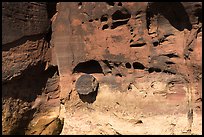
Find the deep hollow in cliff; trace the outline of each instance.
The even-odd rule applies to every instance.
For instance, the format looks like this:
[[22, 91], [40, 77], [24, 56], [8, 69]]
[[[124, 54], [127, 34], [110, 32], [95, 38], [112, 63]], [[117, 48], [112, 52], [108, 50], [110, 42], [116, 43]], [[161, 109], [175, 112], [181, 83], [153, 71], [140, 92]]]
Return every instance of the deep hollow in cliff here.
[[62, 134], [113, 134], [117, 135], [134, 134], [201, 134], [202, 104], [202, 43], [202, 2], [170, 2], [166, 3], [156, 2], [73, 2], [69, 3], [61, 2], [30, 2], [14, 3], [4, 2], [2, 9], [3, 32], [2, 53], [2, 118], [3, 134], [16, 134], [21, 135], [26, 134], [47, 135]]
[[73, 70], [73, 73], [77, 73], [76, 72], [78, 73], [81, 72], [89, 74], [96, 73], [103, 73], [103, 71], [100, 64], [99, 65], [98, 61], [94, 60], [89, 60], [91, 61], [82, 62], [78, 64], [77, 65]]

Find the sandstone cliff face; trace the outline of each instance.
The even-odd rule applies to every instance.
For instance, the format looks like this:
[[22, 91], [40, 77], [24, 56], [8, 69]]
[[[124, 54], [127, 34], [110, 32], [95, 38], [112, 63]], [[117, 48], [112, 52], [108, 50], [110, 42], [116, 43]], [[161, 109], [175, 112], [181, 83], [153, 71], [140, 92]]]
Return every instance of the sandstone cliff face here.
[[9, 3], [11, 2], [5, 2], [3, 3], [2, 4], [2, 15], [3, 13], [2, 20], [2, 25], [3, 31], [2, 44], [6, 44], [14, 41], [26, 36], [29, 36], [42, 34], [46, 32], [49, 26], [48, 23], [49, 23], [47, 15], [47, 8], [46, 3], [25, 2], [21, 3], [17, 2]]
[[[47, 10], [47, 3], [25, 2], [20, 3], [18, 2], [11, 3], [5, 1], [2, 5], [2, 37], [3, 41], [2, 42], [2, 120], [3, 134], [27, 134], [30, 130], [28, 126], [34, 117], [34, 121], [39, 123], [38, 120], [43, 119], [42, 114], [44, 116], [44, 120], [45, 124], [41, 123], [42, 128], [37, 130], [45, 130], [49, 123], [45, 122], [47, 119], [49, 122], [49, 117], [45, 117], [50, 113], [57, 110], [56, 106], [59, 110], [59, 102], [58, 97], [59, 89], [58, 82], [57, 67], [50, 64], [51, 55], [49, 49], [49, 35], [47, 34], [50, 26]], [[57, 120], [57, 112], [50, 117], [51, 121]], [[35, 134], [39, 134], [43, 131], [39, 131]], [[33, 131], [37, 128], [32, 128]]]
[[[170, 3], [138, 2], [60, 2], [56, 4], [37, 3], [3, 3], [3, 37], [2, 50], [3, 58], [2, 67], [3, 92], [2, 96], [3, 108], [2, 116], [3, 134], [58, 134], [62, 128], [62, 134], [160, 134], [184, 134], [180, 131], [185, 128], [195, 134], [201, 134], [195, 124], [202, 124], [195, 118], [200, 117], [202, 97], [201, 93], [202, 71], [202, 11], [202, 3], [198, 2], [180, 2]], [[183, 121], [175, 121], [173, 125], [175, 130], [172, 132], [172, 124], [167, 122], [167, 129], [159, 125], [161, 130], [155, 131], [151, 131], [151, 126], [147, 132], [146, 128], [148, 127], [145, 122], [141, 122], [132, 121], [132, 123], [144, 123], [141, 127], [140, 131], [133, 126], [128, 127], [132, 118], [139, 118], [141, 113], [148, 124], [155, 120], [147, 119], [158, 115], [161, 117], [168, 116], [162, 120], [173, 119], [173, 116], [177, 117], [182, 115]], [[86, 96], [80, 95], [77, 91], [77, 79], [84, 74], [89, 74], [96, 78], [99, 84], [96, 92], [90, 96]], [[118, 125], [126, 125], [127, 131], [119, 129], [119, 127], [110, 122], [116, 117], [126, 118], [125, 122], [118, 123]], [[64, 128], [61, 127], [62, 123], [61, 118], [64, 118]], [[111, 125], [111, 129], [107, 127], [106, 120]], [[49, 28], [49, 19], [51, 22], [51, 28]], [[113, 113], [113, 119], [108, 118]], [[19, 123], [26, 120], [25, 124]], [[101, 128], [107, 130], [101, 132]], [[100, 119], [106, 119], [101, 122]]]
[[[61, 99], [65, 101], [66, 112], [73, 111], [68, 109], [74, 107], [73, 102], [80, 98], [83, 102], [87, 102], [76, 94], [75, 85], [77, 80], [82, 74], [87, 73], [92, 75], [98, 80], [99, 84], [98, 94], [93, 102], [92, 109], [96, 105], [108, 106], [112, 109], [114, 100], [104, 97], [104, 102], [109, 102], [109, 105], [99, 101], [101, 96], [110, 92], [110, 96], [116, 96], [117, 92], [122, 92], [122, 97], [117, 98], [125, 98], [126, 93], [134, 97], [128, 97], [127, 100], [137, 100], [137, 104], [132, 103], [131, 105], [141, 109], [138, 113], [143, 113], [147, 115], [150, 113], [153, 115], [166, 114], [172, 115], [176, 113], [181, 114], [188, 114], [189, 129], [192, 125], [192, 113], [200, 112], [201, 104], [195, 104], [196, 101], [201, 99], [201, 59], [201, 40], [202, 36], [201, 27], [202, 23], [201, 14], [201, 3], [147, 3], [143, 2], [135, 3], [123, 2], [125, 3], [109, 2], [111, 3], [101, 2], [98, 3], [92, 2], [83, 3], [58, 3], [58, 13], [53, 23], [52, 45], [55, 50], [57, 63], [59, 68], [61, 91]], [[68, 117], [65, 121], [65, 127], [62, 134], [69, 132], [75, 134], [77, 129], [67, 129], [66, 127], [72, 126], [71, 121]], [[85, 129], [79, 133], [89, 134]], [[127, 113], [132, 109], [136, 111], [135, 109], [130, 107]], [[149, 130], [147, 133], [152, 134]]]

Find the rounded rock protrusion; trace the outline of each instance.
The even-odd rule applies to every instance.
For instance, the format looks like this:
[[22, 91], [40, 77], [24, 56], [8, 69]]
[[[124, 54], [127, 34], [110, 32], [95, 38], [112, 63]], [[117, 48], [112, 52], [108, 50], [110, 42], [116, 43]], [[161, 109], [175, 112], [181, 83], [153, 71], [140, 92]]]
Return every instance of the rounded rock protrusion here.
[[97, 91], [99, 84], [95, 77], [92, 77], [94, 76], [87, 74], [85, 74], [81, 76], [77, 79], [75, 86], [77, 92], [82, 95], [87, 95], [89, 94]]

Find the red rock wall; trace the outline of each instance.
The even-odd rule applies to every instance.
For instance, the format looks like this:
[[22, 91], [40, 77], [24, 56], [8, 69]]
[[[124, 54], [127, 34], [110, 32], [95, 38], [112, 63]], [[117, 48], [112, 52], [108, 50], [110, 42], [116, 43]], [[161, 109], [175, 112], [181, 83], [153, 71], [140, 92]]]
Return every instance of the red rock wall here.
[[[133, 78], [142, 75], [141, 77], [152, 74], [163, 75], [174, 76], [184, 80], [184, 84], [188, 81], [193, 82], [201, 75], [201, 45], [201, 37], [197, 36], [201, 34], [201, 3], [149, 3], [142, 2], [136, 3], [125, 2], [121, 4], [117, 3], [117, 2], [113, 5], [103, 2], [96, 3], [94, 2], [77, 3], [59, 3], [57, 16], [53, 23], [52, 43], [55, 50], [56, 51], [57, 63], [59, 67], [59, 73], [63, 77], [61, 81], [68, 81], [72, 72], [77, 68], [75, 68], [79, 63], [91, 60], [95, 60], [99, 62], [105, 75], [110, 72], [115, 77], [120, 76], [125, 79], [129, 77], [133, 72]], [[65, 90], [66, 90], [71, 86], [67, 86]], [[63, 83], [62, 87], [66, 85]], [[89, 66], [90, 68], [95, 66]], [[195, 67], [198, 69], [193, 69]]]
[[13, 3], [8, 2], [4, 2], [3, 4], [2, 2], [2, 26], [3, 30], [2, 35], [2, 44], [6, 44], [14, 41], [26, 36], [41, 34], [45, 33], [48, 29], [48, 26], [49, 22], [47, 19], [47, 8], [46, 3], [26, 2], [21, 3], [17, 2], [11, 2]]
[[[74, 90], [75, 82], [81, 74], [86, 73], [95, 76], [101, 85], [105, 84], [112, 88], [111, 90], [127, 91], [129, 86], [132, 84], [140, 91], [144, 90], [149, 98], [150, 102], [155, 102], [153, 98], [157, 98], [164, 103], [152, 105], [146, 104], [147, 111], [151, 111], [156, 114], [161, 113], [185, 113], [190, 115], [189, 120], [192, 115], [192, 110], [201, 111], [201, 105], [195, 104], [196, 100], [201, 100], [201, 92], [202, 62], [201, 42], [202, 34], [201, 29], [202, 25], [201, 12], [201, 3], [178, 2], [174, 3], [121, 2], [123, 3], [114, 2], [108, 3], [104, 2], [62, 3], [57, 6], [58, 12], [52, 26], [53, 30], [52, 39], [52, 45], [56, 55], [56, 61], [59, 68], [61, 92], [61, 99], [69, 100], [70, 95]], [[169, 107], [161, 109], [163, 104]]]
[[[57, 134], [56, 126], [60, 125], [57, 118], [60, 104], [59, 97], [59, 88], [57, 71], [57, 67], [51, 64], [51, 53], [49, 47], [49, 33], [50, 23], [49, 16], [53, 14], [50, 9], [48, 15], [48, 7], [46, 3], [28, 2], [3, 2], [2, 5], [2, 55], [2, 134]], [[53, 111], [55, 112], [50, 118], [45, 116]], [[38, 122], [39, 120], [44, 118], [43, 122]], [[30, 124], [33, 122], [38, 124], [36, 129], [36, 124]], [[51, 131], [49, 130], [51, 124]]]
[[[193, 113], [200, 114], [201, 110], [202, 94], [202, 50], [202, 20], [201, 16], [202, 2], [175, 2], [173, 3], [141, 2], [61, 2], [57, 3], [55, 12], [55, 3], [18, 2], [12, 3], [8, 2], [4, 2], [2, 6], [3, 31], [2, 54], [2, 78], [3, 88], [2, 97], [3, 105], [2, 118], [3, 134], [58, 134], [62, 127], [59, 118], [60, 112], [60, 103], [69, 106], [69, 102], [79, 100], [75, 88], [76, 81], [82, 74], [87, 73], [93, 75], [99, 83], [99, 92], [105, 92], [103, 86], [108, 86], [113, 96], [115, 91], [123, 93], [127, 93], [132, 90], [136, 91], [137, 97], [138, 108], [145, 113], [157, 114], [178, 114], [176, 113], [188, 114], [188, 119], [191, 124]], [[130, 102], [136, 100], [132, 96]], [[25, 120], [24, 124], [19, 124]], [[52, 24], [50, 29], [49, 22]]]

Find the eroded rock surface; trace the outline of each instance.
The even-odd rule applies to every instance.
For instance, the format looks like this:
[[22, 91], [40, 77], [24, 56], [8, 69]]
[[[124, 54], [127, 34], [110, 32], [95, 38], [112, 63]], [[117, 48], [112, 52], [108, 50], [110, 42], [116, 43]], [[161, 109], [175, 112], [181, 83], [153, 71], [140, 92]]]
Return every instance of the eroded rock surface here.
[[[201, 134], [201, 124], [198, 120], [202, 118], [201, 112], [202, 108], [202, 23], [202, 2], [170, 2], [166, 3], [154, 2], [79, 2], [39, 3], [29, 2], [12, 4], [6, 1], [3, 5], [3, 16], [2, 71], [3, 89], [2, 104], [3, 108], [2, 115], [3, 134], [60, 134], [104, 134]], [[100, 83], [86, 90], [81, 87], [76, 86], [79, 79], [85, 76], [92, 76]], [[78, 93], [93, 94], [90, 96], [82, 96]], [[92, 92], [97, 86], [97, 92]], [[158, 127], [155, 131], [155, 122]], [[47, 24], [51, 21], [51, 27]], [[60, 120], [64, 117], [64, 123]], [[21, 121], [27, 121], [21, 125]]]
[[2, 43], [3, 45], [9, 43], [19, 40], [21, 38], [28, 36], [33, 36], [45, 33], [48, 29], [49, 23], [47, 11], [47, 6], [45, 2], [40, 3], [34, 2], [21, 2], [23, 3], [15, 2], [3, 2], [2, 5], [2, 29], [3, 27], [2, 36]]
[[[50, 27], [49, 22], [47, 5], [46, 3], [30, 2], [21, 2], [23, 3], [16, 2], [12, 3], [8, 2], [3, 2], [2, 9], [3, 12], [2, 17], [2, 33], [3, 31], [2, 42], [2, 134], [40, 134], [55, 134], [62, 129], [60, 128], [60, 124], [53, 124], [49, 126], [50, 123], [41, 123], [42, 128], [40, 132], [30, 132], [40, 128], [38, 120], [40, 119], [44, 121], [51, 118], [55, 121], [58, 120], [60, 106], [59, 93], [59, 78], [57, 66], [52, 65], [50, 44], [49, 41], [49, 35], [48, 31]], [[30, 129], [31, 122], [33, 127]], [[37, 121], [38, 125], [36, 127], [35, 125]]]
[[[74, 102], [80, 98], [75, 92], [74, 86], [77, 79], [85, 73], [90, 74], [97, 78], [100, 85], [96, 100], [93, 104], [98, 105], [97, 97], [100, 96], [100, 92], [104, 93], [108, 90], [112, 91], [111, 96], [114, 96], [115, 92], [121, 92], [125, 96], [129, 91], [138, 93], [136, 95], [146, 99], [136, 101], [141, 102], [134, 106], [141, 109], [141, 111], [148, 115], [144, 108], [149, 108], [153, 114], [170, 114], [179, 113], [188, 115], [187, 126], [190, 130], [192, 126], [192, 110], [196, 113], [200, 114], [201, 104], [196, 106], [195, 101], [201, 97], [200, 83], [202, 75], [201, 72], [201, 42], [202, 34], [201, 30], [202, 26], [201, 9], [202, 3], [174, 2], [176, 3], [138, 2], [82, 2], [78, 3], [74, 2], [72, 3], [59, 3], [57, 7], [58, 11], [57, 17], [53, 22], [52, 28], [54, 29], [52, 42], [58, 62], [59, 72], [61, 76], [61, 99], [65, 100], [65, 107], [74, 113], [75, 111], [68, 108], [75, 108]], [[155, 111], [158, 106], [158, 102], [163, 102], [162, 105], [169, 106], [165, 108], [159, 109]], [[152, 107], [149, 106], [148, 101], [152, 102]], [[65, 119], [65, 123], [73, 122]], [[62, 130], [62, 134], [66, 134], [66, 130]], [[135, 97], [130, 97], [129, 100], [133, 99]], [[144, 104], [142, 108], [139, 104]], [[69, 131], [74, 134], [76, 132]]]

